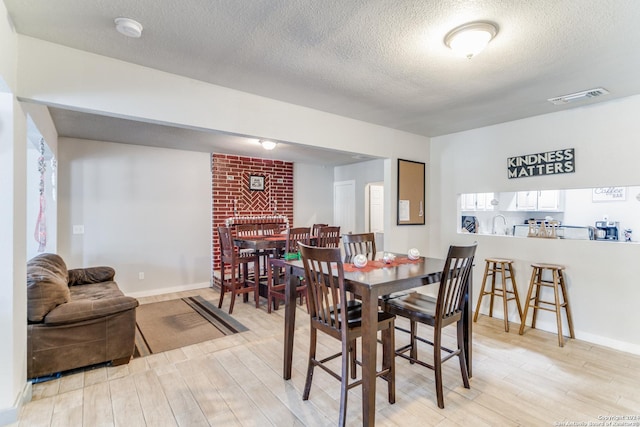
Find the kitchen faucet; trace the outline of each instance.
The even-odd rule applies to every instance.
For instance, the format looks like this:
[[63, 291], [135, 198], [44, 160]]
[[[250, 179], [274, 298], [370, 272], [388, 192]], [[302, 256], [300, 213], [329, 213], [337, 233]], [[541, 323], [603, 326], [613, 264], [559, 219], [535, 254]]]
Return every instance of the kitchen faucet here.
[[500, 214], [493, 216], [492, 225], [492, 234], [497, 234], [496, 231], [496, 219], [498, 218], [502, 218], [504, 225], [503, 233], [500, 234], [506, 234], [507, 224], [506, 218], [504, 215]]

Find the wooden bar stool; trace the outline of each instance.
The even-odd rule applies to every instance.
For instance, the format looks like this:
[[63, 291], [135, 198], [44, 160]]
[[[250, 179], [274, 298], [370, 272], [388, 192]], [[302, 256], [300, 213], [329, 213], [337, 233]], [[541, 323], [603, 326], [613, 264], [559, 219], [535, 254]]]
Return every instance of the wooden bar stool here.
[[[564, 307], [566, 314], [571, 338], [575, 338], [571, 312], [564, 277], [563, 271], [565, 267], [561, 265], [547, 264], [532, 264], [533, 269], [521, 326], [518, 334], [522, 335], [524, 331], [526, 318], [529, 307], [533, 307], [533, 314], [531, 327], [535, 328], [538, 308], [556, 313], [559, 346], [563, 347], [564, 343], [562, 329], [561, 308]], [[554, 301], [545, 301], [540, 299], [540, 290], [542, 286], [551, 287], [554, 292]], [[552, 274], [552, 280], [543, 280], [543, 274], [545, 270], [549, 270]], [[560, 293], [562, 293], [562, 302], [560, 302]]]
[[[482, 299], [486, 295], [490, 295], [490, 299], [489, 316], [492, 317], [493, 309], [494, 297], [501, 297], [503, 301], [503, 307], [505, 331], [509, 332], [508, 309], [508, 301], [515, 300], [521, 324], [522, 322], [522, 310], [512, 267], [513, 261], [508, 259], [499, 259], [487, 258], [481, 292], [477, 304], [473, 320], [476, 322], [479, 314]], [[501, 274], [501, 287], [496, 287], [496, 275]], [[491, 288], [487, 291], [487, 279], [491, 275]], [[512, 290], [507, 289], [507, 278], [511, 283]]]

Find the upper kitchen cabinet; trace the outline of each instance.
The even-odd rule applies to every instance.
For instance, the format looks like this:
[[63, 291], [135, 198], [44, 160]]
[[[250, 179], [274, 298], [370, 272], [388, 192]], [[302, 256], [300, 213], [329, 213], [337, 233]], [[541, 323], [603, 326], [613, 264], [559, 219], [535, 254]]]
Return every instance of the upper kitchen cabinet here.
[[542, 211], [549, 212], [562, 211], [564, 210], [561, 202], [563, 198], [560, 190], [544, 190], [540, 191], [521, 191], [516, 193], [516, 210], [521, 211]]
[[516, 201], [515, 210], [524, 211], [536, 211], [538, 206], [538, 191], [521, 191], [516, 193]]
[[508, 192], [503, 192], [499, 194], [500, 206], [500, 210], [506, 211], [551, 212], [564, 212], [564, 190], [543, 190], [541, 191], [530, 191]]
[[469, 193], [465, 194], [461, 194], [460, 201], [461, 199], [461, 211], [477, 211], [494, 210], [496, 205], [497, 201], [494, 196], [494, 193]]
[[561, 200], [563, 195], [560, 190], [546, 190], [542, 191], [538, 191], [537, 204], [537, 211], [563, 211], [565, 206], [561, 206]]

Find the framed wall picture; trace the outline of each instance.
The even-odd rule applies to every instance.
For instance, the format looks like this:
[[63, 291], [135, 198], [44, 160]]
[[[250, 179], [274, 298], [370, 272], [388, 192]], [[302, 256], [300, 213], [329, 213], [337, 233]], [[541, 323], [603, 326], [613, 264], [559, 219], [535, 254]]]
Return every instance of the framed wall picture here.
[[398, 184], [397, 225], [425, 225], [425, 163], [406, 160], [398, 159]]
[[250, 175], [249, 178], [249, 190], [254, 191], [264, 191], [265, 189], [265, 177], [262, 175]]

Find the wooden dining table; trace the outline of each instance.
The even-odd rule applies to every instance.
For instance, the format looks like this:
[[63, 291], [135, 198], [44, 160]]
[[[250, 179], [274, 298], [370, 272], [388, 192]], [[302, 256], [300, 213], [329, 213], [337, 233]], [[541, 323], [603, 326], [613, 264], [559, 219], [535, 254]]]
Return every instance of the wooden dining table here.
[[[362, 393], [363, 426], [375, 426], [376, 362], [378, 297], [429, 284], [439, 284], [445, 261], [444, 259], [422, 257], [418, 260], [409, 262], [406, 255], [397, 254], [396, 261], [392, 265], [379, 268], [369, 268], [357, 269], [351, 264], [345, 264], [344, 278], [347, 290], [356, 294], [362, 301]], [[291, 379], [296, 306], [295, 301], [295, 276], [304, 276], [304, 268], [301, 260], [285, 261], [287, 277], [285, 295], [284, 356], [283, 379]], [[465, 300], [465, 306], [463, 314], [464, 330], [464, 347], [469, 377], [472, 375], [472, 325], [471, 306], [468, 295], [472, 295], [472, 279], [470, 273]]]
[[234, 245], [242, 249], [252, 249], [258, 252], [273, 249], [285, 249], [287, 237], [286, 234], [279, 234], [277, 235], [264, 235], [242, 236], [234, 237]]

